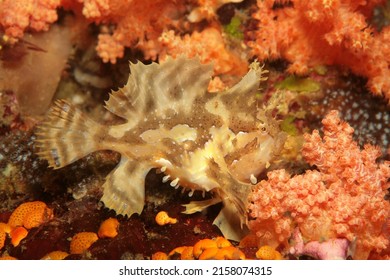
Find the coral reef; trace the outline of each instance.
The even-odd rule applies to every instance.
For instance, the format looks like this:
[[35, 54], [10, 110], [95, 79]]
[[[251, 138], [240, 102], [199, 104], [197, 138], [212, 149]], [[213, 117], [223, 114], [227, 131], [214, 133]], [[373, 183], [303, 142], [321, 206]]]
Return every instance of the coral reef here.
[[340, 118], [349, 123], [354, 128], [353, 137], [358, 142], [359, 146], [363, 147], [365, 143], [370, 143], [381, 148], [382, 152], [382, 159], [386, 158], [390, 159], [387, 155], [387, 148], [390, 144], [390, 111], [382, 97], [374, 96], [367, 91], [364, 86], [365, 80], [355, 77], [344, 81], [338, 82], [336, 86], [333, 85], [322, 93], [322, 97], [318, 99], [312, 98], [305, 107], [309, 113], [306, 116], [310, 129], [314, 129], [318, 128], [324, 115], [331, 110], [339, 110]]
[[[62, 187], [58, 189], [54, 182], [50, 180], [42, 183], [46, 186], [46, 190], [41, 190], [37, 193], [28, 193], [28, 198], [42, 195], [54, 202], [46, 205], [55, 211], [55, 217], [40, 227], [31, 229], [28, 234], [17, 247], [12, 246], [10, 238], [6, 238], [4, 246], [0, 251], [0, 256], [10, 256], [20, 259], [42, 259], [56, 250], [64, 253], [50, 258], [54, 259], [68, 253], [65, 259], [149, 259], [154, 252], [165, 250], [169, 251], [182, 244], [183, 240], [190, 244], [194, 244], [201, 239], [216, 237], [221, 234], [212, 222], [221, 208], [215, 207], [207, 213], [197, 213], [190, 215], [182, 215], [183, 208], [182, 203], [190, 203], [190, 198], [179, 190], [175, 190], [167, 183], [161, 184], [162, 177], [151, 172], [146, 180], [145, 209], [141, 216], [135, 215], [130, 218], [120, 217], [113, 218], [113, 212], [102, 208], [98, 201], [101, 194], [100, 181], [86, 180], [80, 184], [80, 176], [87, 178], [91, 176], [103, 179], [107, 175], [107, 171], [97, 169], [96, 157], [105, 162], [104, 155], [94, 156], [96, 162], [87, 159], [74, 164], [61, 171], [49, 171], [50, 175], [44, 175], [44, 177], [56, 178], [61, 183]], [[118, 234], [114, 237], [101, 237], [95, 242], [82, 254], [70, 254], [70, 241], [77, 233], [84, 232], [98, 233], [102, 226], [107, 229], [107, 221], [115, 225], [115, 218], [120, 223]], [[159, 226], [155, 221], [155, 217], [159, 211], [168, 211], [172, 216], [180, 217], [180, 221], [173, 225]], [[2, 222], [6, 224], [13, 211], [7, 211], [5, 200], [9, 204], [10, 198], [5, 198], [0, 190], [1, 209], [0, 214], [0, 230]], [[72, 192], [81, 185], [87, 190], [83, 197], [73, 198]], [[203, 195], [195, 193], [191, 199], [201, 200]], [[17, 201], [26, 199], [22, 197], [13, 203], [20, 205]], [[91, 165], [91, 169], [85, 169], [85, 165]], [[41, 170], [47, 170], [47, 166], [43, 166]], [[5, 231], [11, 230], [7, 226]], [[108, 169], [114, 168], [111, 164]]]
[[[131, 1], [109, 0], [77, 0], [49, 1], [51, 2], [26, 0], [23, 4], [15, 4], [11, 1], [3, 1], [0, 5], [3, 17], [0, 23], [0, 28], [4, 29], [5, 34], [4, 41], [12, 42], [23, 37], [25, 30], [32, 31], [47, 31], [50, 23], [57, 21], [57, 6], [73, 12], [80, 27], [92, 23], [99, 25], [100, 31], [96, 48], [98, 54], [104, 62], [116, 63], [125, 53], [125, 48], [137, 49], [142, 51], [145, 59], [163, 59], [168, 55], [176, 57], [183, 53], [190, 57], [199, 56], [204, 64], [216, 60], [215, 74], [229, 73], [239, 76], [244, 74], [247, 66], [247, 62], [231, 50], [222, 34], [222, 28], [216, 19], [216, 10], [223, 5], [230, 2], [242, 2], [242, 0], [200, 1], [196, 4], [191, 1]], [[35, 17], [30, 15], [35, 6], [44, 5], [46, 9], [40, 9], [42, 23], [37, 25]], [[200, 22], [203, 18], [214, 22], [213, 27], [197, 28], [189, 22]], [[189, 8], [191, 13], [186, 17]], [[73, 31], [79, 28], [73, 27]]]
[[361, 2], [347, 0], [337, 1], [325, 1], [321, 0], [309, 1], [288, 1], [286, 5], [275, 7], [278, 1], [270, 0], [263, 1], [259, 0], [257, 4], [258, 8], [252, 17], [258, 22], [253, 31], [248, 31], [248, 45], [260, 60], [283, 58], [291, 62], [288, 69], [291, 73], [306, 74], [310, 68], [320, 65], [338, 65], [347, 67], [357, 74], [368, 78], [368, 87], [374, 94], [383, 95], [390, 101], [390, 83], [388, 78], [389, 74], [390, 28], [386, 26], [379, 32], [369, 24], [375, 6], [385, 2], [381, 0]]
[[[390, 17], [390, 1], [260, 0], [128, 0], [0, 0], [0, 260], [28, 259], [67, 260], [90, 259], [263, 259], [390, 259], [389, 179], [390, 141], [389, 79]], [[51, 165], [61, 164], [61, 169], [51, 169], [36, 153], [42, 150], [42, 129], [33, 129], [38, 124], [42, 128], [43, 115], [56, 98], [69, 100], [57, 102], [43, 131], [53, 146], [45, 151]], [[83, 136], [116, 138], [106, 150], [75, 156], [76, 152], [93, 146], [95, 142]], [[134, 126], [136, 140], [118, 142], [123, 129]], [[99, 119], [98, 127], [111, 128], [100, 134], [88, 134]], [[138, 206], [126, 216], [117, 215], [129, 204]], [[133, 147], [140, 158], [124, 163]], [[144, 166], [144, 162], [153, 162], [151, 172]], [[164, 114], [150, 113], [151, 105]], [[199, 98], [192, 99], [194, 91], [201, 93]], [[107, 209], [107, 201], [117, 212]], [[81, 117], [79, 122], [65, 121]], [[102, 106], [105, 100], [109, 112]]]
[[340, 120], [337, 111], [332, 111], [323, 119], [324, 131], [325, 136], [321, 137], [318, 130], [314, 130], [312, 134], [306, 134], [302, 152], [304, 159], [310, 164], [316, 166], [319, 170], [308, 170], [304, 174], [291, 177], [286, 170], [277, 170], [267, 173], [268, 179], [260, 182], [253, 191], [250, 197], [252, 203], [249, 207], [250, 215], [253, 219], [249, 224], [250, 228], [263, 243], [276, 247], [282, 244], [288, 247], [288, 240], [297, 226], [305, 240], [320, 241], [337, 238], [343, 238], [356, 243], [352, 258], [361, 259], [366, 259], [371, 251], [381, 251], [388, 246], [389, 240], [381, 229], [389, 218], [390, 204], [384, 198], [389, 187], [390, 166], [388, 161], [378, 164], [376, 160], [380, 154], [379, 148], [367, 144], [362, 151], [352, 137], [353, 129], [346, 123]]
[[251, 64], [247, 73], [236, 85], [220, 93], [208, 93], [207, 89], [213, 69], [211, 65], [203, 64], [196, 58], [191, 59], [181, 56], [175, 59], [170, 58], [160, 64], [130, 64], [131, 71], [126, 86], [111, 94], [105, 106], [109, 111], [126, 120], [124, 125], [103, 125], [93, 120], [64, 99], [57, 101], [44, 121], [36, 131], [37, 136], [38, 155], [49, 162], [49, 166], [55, 169], [62, 168], [87, 155], [98, 150], [112, 150], [121, 154], [121, 161], [106, 179], [103, 185], [104, 194], [101, 199], [105, 206], [120, 214], [130, 216], [135, 213], [140, 214], [144, 206], [144, 185], [146, 174], [155, 167], [165, 174], [163, 181], [171, 181], [170, 186], [187, 188], [191, 197], [195, 191], [212, 192], [215, 197], [207, 202], [195, 202], [186, 206], [185, 213], [190, 214], [204, 209], [212, 205], [223, 201], [224, 207], [215, 221], [225, 236], [237, 241], [244, 234], [246, 219], [246, 197], [259, 175], [271, 165], [284, 143], [285, 133], [279, 130], [279, 125], [265, 105], [261, 111], [257, 108], [256, 93], [265, 72], [257, 61]]

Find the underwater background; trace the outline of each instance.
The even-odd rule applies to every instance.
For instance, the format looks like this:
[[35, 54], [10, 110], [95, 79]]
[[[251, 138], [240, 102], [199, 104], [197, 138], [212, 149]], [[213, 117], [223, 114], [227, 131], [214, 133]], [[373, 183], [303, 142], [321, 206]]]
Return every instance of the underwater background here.
[[[390, 204], [389, 200], [390, 150], [389, 146], [390, 130], [390, 2], [382, 0], [365, 1], [331, 0], [300, 1], [208, 0], [0, 0], [0, 258], [5, 259], [390, 259]], [[201, 64], [210, 65], [211, 76], [204, 94], [220, 94], [234, 87], [256, 62], [263, 67], [258, 89], [251, 94], [256, 100], [259, 111], [266, 110], [283, 133], [283, 143], [274, 147], [272, 160], [257, 161], [266, 167], [251, 182], [250, 192], [243, 197], [245, 212], [244, 237], [237, 240], [225, 239], [219, 227], [213, 223], [223, 207], [223, 203], [216, 203], [195, 213], [185, 214], [185, 204], [213, 199], [217, 193], [185, 190], [164, 177], [164, 169], [149, 171], [145, 181], [145, 204], [141, 213], [126, 217], [106, 207], [101, 200], [106, 176], [120, 163], [121, 154], [110, 150], [95, 151], [59, 169], [50, 168], [45, 158], [39, 157], [38, 127], [43, 124], [56, 100], [65, 99], [94, 120], [108, 126], [120, 125], [123, 120], [105, 109], [104, 105], [112, 93], [121, 90], [130, 79], [129, 62], [148, 65], [169, 63], [170, 59], [183, 59], [198, 59]], [[236, 105], [232, 101], [227, 113], [236, 114]], [[175, 75], [184, 75], [178, 70]], [[200, 112], [190, 111], [195, 116]]]

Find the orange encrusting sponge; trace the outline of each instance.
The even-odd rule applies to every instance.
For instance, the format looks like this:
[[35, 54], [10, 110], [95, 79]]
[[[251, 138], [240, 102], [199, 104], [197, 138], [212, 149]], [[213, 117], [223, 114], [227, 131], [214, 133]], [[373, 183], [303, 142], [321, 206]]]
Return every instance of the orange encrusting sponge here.
[[62, 260], [68, 256], [69, 254], [67, 252], [59, 251], [53, 251], [45, 255], [42, 259], [43, 260]]
[[10, 234], [12, 246], [17, 247], [22, 240], [27, 237], [28, 233], [27, 229], [21, 226], [22, 227], [17, 227], [12, 230]]
[[236, 260], [240, 259], [241, 260], [246, 259], [245, 255], [240, 249], [235, 247], [226, 239], [222, 237], [217, 237], [213, 239], [208, 239], [208, 238], [200, 240], [193, 245], [195, 246], [181, 246], [173, 249], [168, 255], [163, 252], [157, 252], [151, 256], [153, 260], [179, 259], [184, 260]]
[[256, 258], [264, 260], [279, 260], [283, 259], [281, 254], [274, 248], [270, 246], [266, 245], [261, 247], [260, 247], [258, 251], [256, 253]]
[[32, 202], [27, 202], [22, 204], [15, 209], [9, 218], [8, 225], [14, 228], [20, 226], [24, 226], [27, 230], [39, 226], [45, 222], [49, 221], [53, 216], [53, 211], [49, 208], [47, 206], [44, 202], [40, 201], [36, 201]]
[[4, 247], [7, 235], [8, 234], [11, 239], [11, 243], [14, 247], [18, 246], [23, 239], [27, 237], [29, 229], [39, 226], [53, 218], [53, 213], [52, 209], [48, 208], [44, 202], [40, 201], [29, 202], [23, 203], [16, 208], [12, 213], [7, 223], [0, 223], [0, 250]]
[[98, 237], [96, 233], [92, 232], [82, 232], [75, 234], [72, 239], [70, 245], [70, 253], [73, 254], [81, 254], [87, 250], [88, 250], [91, 245], [98, 240]]
[[109, 218], [102, 222], [98, 231], [98, 234], [99, 238], [113, 238], [117, 236], [118, 234], [119, 221], [115, 218]]

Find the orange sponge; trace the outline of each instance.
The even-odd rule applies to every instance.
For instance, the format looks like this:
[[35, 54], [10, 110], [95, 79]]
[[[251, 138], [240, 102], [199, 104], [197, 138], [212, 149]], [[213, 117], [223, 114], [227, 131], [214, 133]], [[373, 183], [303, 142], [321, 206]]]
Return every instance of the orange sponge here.
[[282, 258], [281, 254], [275, 249], [273, 247], [266, 245], [261, 247], [260, 247], [258, 251], [256, 252], [256, 256], [258, 259], [267, 260], [281, 260]]
[[17, 227], [13, 229], [10, 234], [11, 238], [11, 242], [14, 247], [18, 246], [21, 241], [28, 235], [28, 231], [23, 227]]
[[99, 238], [113, 238], [117, 236], [118, 234], [119, 221], [115, 218], [109, 218], [107, 219], [101, 223], [98, 233]]
[[96, 233], [92, 232], [82, 232], [75, 234], [72, 239], [70, 245], [70, 253], [73, 254], [81, 254], [87, 250], [88, 250], [91, 245], [98, 240], [98, 237]]
[[24, 226], [27, 230], [39, 226], [53, 217], [53, 211], [49, 208], [47, 206], [44, 202], [40, 201], [35, 201], [33, 202], [27, 202], [22, 204], [15, 209], [11, 215], [9, 219], [8, 223], [12, 228], [20, 226]]
[[68, 256], [69, 254], [67, 252], [59, 251], [54, 251], [45, 255], [42, 259], [43, 260], [62, 260]]
[[6, 233], [4, 231], [0, 230], [0, 251], [4, 246], [6, 238]]

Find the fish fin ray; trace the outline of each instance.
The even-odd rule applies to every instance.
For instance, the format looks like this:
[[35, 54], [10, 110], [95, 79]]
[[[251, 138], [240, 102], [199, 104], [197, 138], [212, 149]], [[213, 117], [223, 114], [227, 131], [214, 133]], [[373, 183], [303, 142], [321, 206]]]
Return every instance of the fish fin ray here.
[[201, 64], [198, 58], [189, 59], [183, 56], [180, 56], [174, 59], [169, 57], [163, 62], [159, 64], [153, 63], [146, 65], [140, 62], [135, 64], [130, 63], [130, 74], [126, 85], [118, 90], [112, 92], [110, 97], [106, 104], [106, 108], [113, 113], [128, 120], [141, 120], [151, 112], [156, 112], [157, 117], [165, 114], [167, 110], [171, 109], [176, 110], [183, 110], [192, 108], [187, 104], [192, 104], [196, 97], [200, 97], [206, 92], [208, 84], [211, 78], [213, 69], [212, 65]]
[[212, 223], [217, 226], [220, 230], [225, 238], [236, 241], [240, 241], [248, 232], [246, 225], [243, 225], [240, 219], [235, 211], [231, 208], [224, 206], [218, 215]]
[[57, 100], [50, 110], [48, 115], [45, 121], [39, 124], [35, 132], [37, 137], [35, 142], [38, 149], [37, 153], [39, 157], [48, 161], [50, 167], [57, 169], [65, 166], [99, 149], [99, 146], [95, 136], [98, 132], [102, 130], [103, 126], [90, 119], [83, 113], [68, 102], [64, 100]]
[[211, 199], [199, 201], [191, 201], [190, 203], [182, 205], [187, 209], [181, 213], [188, 214], [192, 214], [198, 212], [200, 212], [207, 208], [220, 202], [221, 202], [221, 199], [217, 197]]
[[105, 206], [106, 207], [115, 210], [116, 214], [126, 215], [130, 217], [132, 214], [136, 213], [140, 214], [143, 210], [145, 197], [145, 177], [152, 167], [151, 165], [126, 158], [127, 157], [122, 156], [121, 160], [117, 167], [108, 175], [104, 184], [103, 185], [103, 195], [101, 199]]

